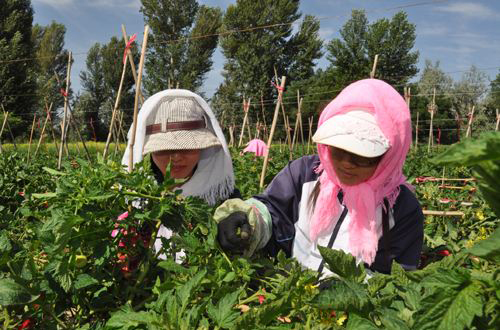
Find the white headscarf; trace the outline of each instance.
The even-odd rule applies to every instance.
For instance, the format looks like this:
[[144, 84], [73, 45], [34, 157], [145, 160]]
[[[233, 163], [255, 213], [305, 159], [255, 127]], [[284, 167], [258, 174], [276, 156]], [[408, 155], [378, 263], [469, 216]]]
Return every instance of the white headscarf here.
[[[215, 116], [206, 101], [198, 95], [190, 91], [181, 89], [172, 89], [159, 92], [150, 97], [145, 101], [138, 114], [135, 142], [133, 149], [133, 164], [137, 163], [143, 160], [143, 151], [146, 133], [146, 119], [153, 110], [159, 108], [155, 105], [163, 98], [167, 96], [172, 97], [189, 97], [194, 98], [205, 112], [205, 120], [207, 124], [207, 128], [215, 134], [222, 146], [211, 147], [202, 150], [198, 164], [195, 171], [190, 179], [180, 187], [183, 196], [195, 196], [204, 199], [208, 204], [213, 205], [219, 201], [227, 199], [234, 190], [234, 176], [231, 158], [224, 135]], [[127, 147], [122, 159], [122, 164], [128, 168], [130, 153], [129, 151], [132, 133], [132, 126], [127, 134], [128, 142]]]

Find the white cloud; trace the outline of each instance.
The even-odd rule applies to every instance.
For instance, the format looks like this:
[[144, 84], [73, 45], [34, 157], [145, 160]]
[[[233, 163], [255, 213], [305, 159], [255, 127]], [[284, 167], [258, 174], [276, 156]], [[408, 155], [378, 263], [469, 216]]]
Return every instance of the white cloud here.
[[452, 3], [446, 6], [442, 6], [437, 8], [437, 10], [452, 13], [458, 14], [464, 16], [478, 18], [486, 19], [491, 18], [500, 18], [500, 13], [481, 4], [472, 2], [460, 2], [458, 3]]
[[420, 36], [444, 36], [449, 35], [450, 31], [448, 27], [443, 25], [431, 23], [429, 24], [425, 23], [423, 24], [419, 24], [417, 27], [417, 35]]

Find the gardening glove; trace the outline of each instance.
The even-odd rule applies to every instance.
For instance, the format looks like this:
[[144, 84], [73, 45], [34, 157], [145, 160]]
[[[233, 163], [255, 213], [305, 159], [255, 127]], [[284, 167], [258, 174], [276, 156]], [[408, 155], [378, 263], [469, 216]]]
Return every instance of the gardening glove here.
[[228, 217], [222, 220], [218, 224], [218, 229], [217, 238], [222, 248], [227, 251], [243, 250], [245, 248], [249, 246], [250, 238], [252, 233], [252, 229], [248, 221], [247, 215], [243, 212], [239, 211], [229, 215]]
[[229, 199], [216, 209], [214, 219], [218, 225], [218, 232], [217, 236], [219, 243], [224, 250], [234, 252], [243, 252], [244, 257], [249, 257], [257, 250], [265, 246], [270, 239], [272, 230], [271, 217], [269, 212], [264, 204], [257, 200], [251, 199], [244, 201], [240, 199]]

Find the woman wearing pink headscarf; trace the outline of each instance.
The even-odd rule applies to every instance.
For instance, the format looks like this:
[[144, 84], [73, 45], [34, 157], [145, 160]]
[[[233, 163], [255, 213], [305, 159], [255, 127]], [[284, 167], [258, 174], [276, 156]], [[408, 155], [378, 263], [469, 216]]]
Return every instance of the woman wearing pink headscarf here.
[[299, 261], [303, 266], [323, 272], [323, 262], [317, 246], [341, 250], [351, 254], [374, 271], [388, 273], [393, 259], [409, 270], [417, 268], [423, 241], [423, 215], [419, 203], [401, 171], [411, 142], [411, 127], [409, 110], [403, 98], [393, 87], [380, 80], [368, 79], [353, 83], [344, 89], [322, 112], [317, 130], [312, 139], [318, 144], [318, 155], [303, 157], [292, 162], [277, 175], [262, 194], [246, 201], [230, 200], [217, 209], [215, 217], [218, 222], [218, 240], [223, 249], [233, 251], [243, 248], [244, 255], [250, 255], [257, 250], [263, 250], [274, 256], [281, 249]]

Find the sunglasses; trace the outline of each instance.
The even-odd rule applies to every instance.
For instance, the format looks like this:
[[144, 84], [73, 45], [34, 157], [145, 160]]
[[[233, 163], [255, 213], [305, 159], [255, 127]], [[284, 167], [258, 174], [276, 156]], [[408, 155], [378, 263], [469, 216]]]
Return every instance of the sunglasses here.
[[373, 158], [365, 157], [354, 154], [342, 149], [334, 147], [331, 147], [331, 154], [333, 159], [337, 161], [341, 161], [348, 158], [349, 162], [354, 165], [358, 167], [366, 167], [364, 168], [376, 166], [381, 160], [382, 156], [374, 157]]

